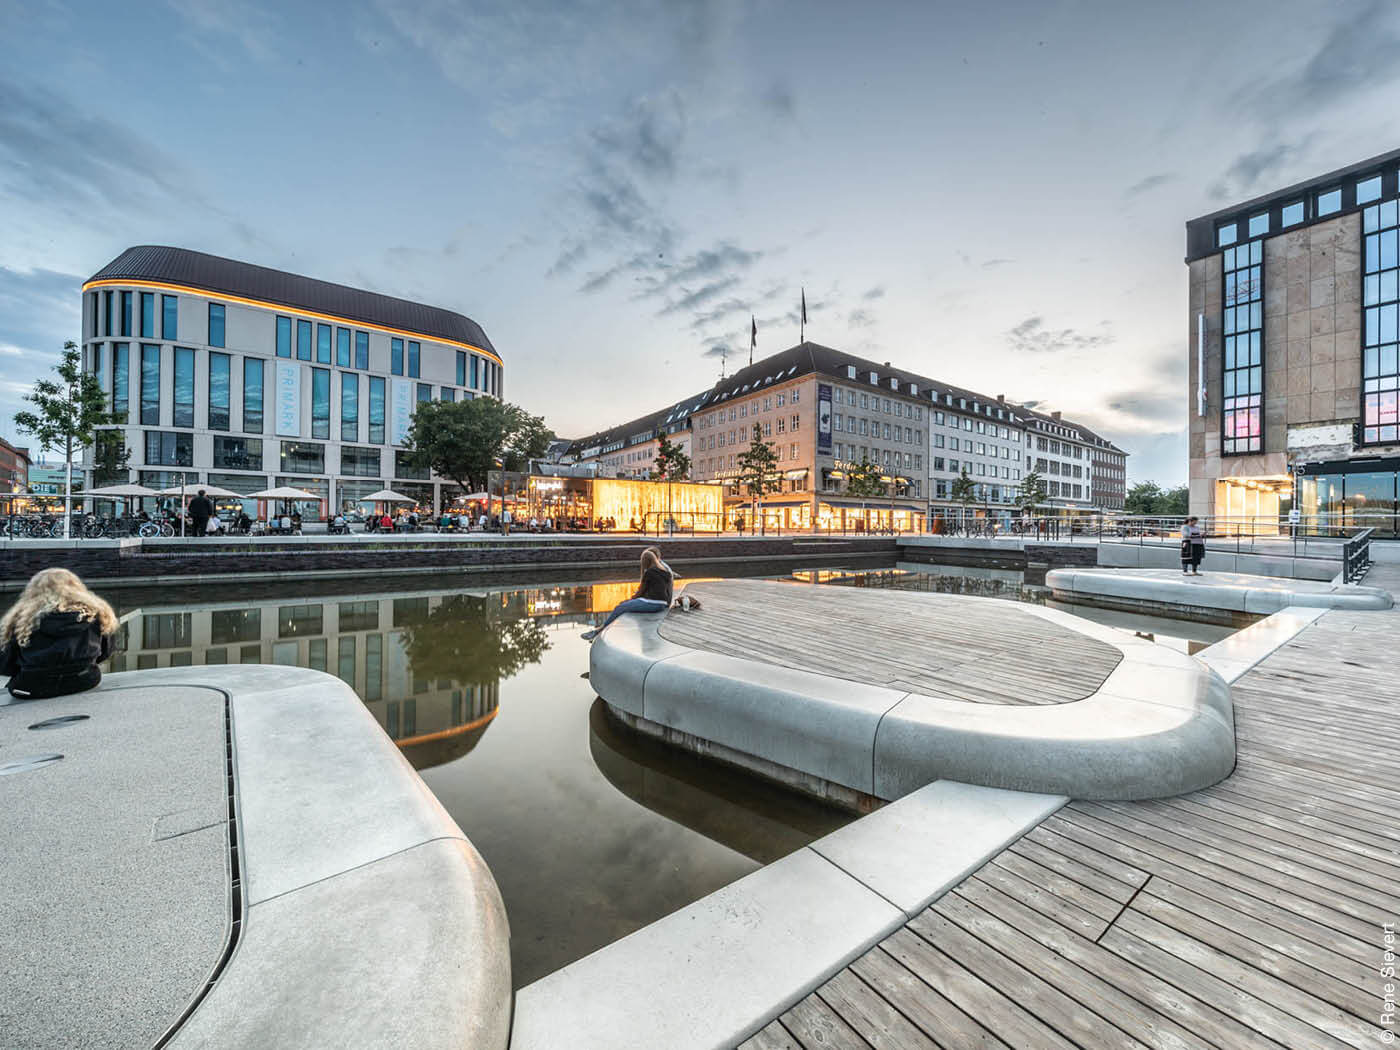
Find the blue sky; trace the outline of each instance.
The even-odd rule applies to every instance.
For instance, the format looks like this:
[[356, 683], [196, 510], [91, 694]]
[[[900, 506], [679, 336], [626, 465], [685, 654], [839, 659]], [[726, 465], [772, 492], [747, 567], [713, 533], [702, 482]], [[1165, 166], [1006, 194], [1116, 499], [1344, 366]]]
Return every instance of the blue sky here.
[[720, 2], [455, 3], [439, 0], [267, 4], [206, 0], [119, 4], [0, 0], [0, 435], [10, 437], [20, 395], [80, 330], [78, 284], [131, 243], [171, 243], [430, 302], [479, 320], [507, 361], [507, 393], [568, 437], [628, 419], [704, 387], [746, 355], [749, 313], [758, 317], [760, 355], [795, 343], [798, 289], [806, 287], [812, 339], [996, 395], [1035, 400], [1092, 424], [1131, 452], [1129, 478], [1185, 481], [1187, 315], [1183, 225], [1188, 218], [1397, 146], [1400, 27], [1394, 6], [1380, 1], [1142, 4], [1088, 1], [990, 4]]

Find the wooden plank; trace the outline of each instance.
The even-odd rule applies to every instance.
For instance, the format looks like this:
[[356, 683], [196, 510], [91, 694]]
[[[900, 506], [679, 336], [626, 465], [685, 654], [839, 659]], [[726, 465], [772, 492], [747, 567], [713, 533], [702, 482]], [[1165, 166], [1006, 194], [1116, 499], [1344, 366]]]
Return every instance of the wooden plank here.
[[898, 1004], [902, 1012], [923, 1031], [941, 1045], [950, 1048], [977, 1048], [981, 1050], [1005, 1050], [1006, 1045], [972, 1017], [923, 981], [885, 951], [882, 947], [878, 946], [851, 964], [851, 969], [890, 1001]]
[[857, 1034], [817, 995], [809, 995], [779, 1017], [782, 1025], [799, 1043], [806, 1050], [870, 1050], [869, 1044]]
[[1077, 882], [1044, 865], [1014, 852], [1007, 851], [992, 859], [992, 863], [1003, 868], [1060, 899], [1068, 902], [1110, 923], [1119, 912], [1124, 901], [1111, 898]]
[[987, 864], [971, 877], [975, 880], [988, 883], [1046, 917], [1091, 940], [1100, 936], [1107, 927], [1108, 920], [1084, 910], [1072, 902], [1059, 898], [1054, 894], [994, 864]]
[[782, 1025], [780, 1021], [775, 1020], [738, 1046], [738, 1050], [803, 1050], [802, 1046]]
[[876, 1050], [938, 1050], [937, 1044], [894, 1008], [879, 994], [848, 968], [839, 973], [816, 991], [819, 996]]

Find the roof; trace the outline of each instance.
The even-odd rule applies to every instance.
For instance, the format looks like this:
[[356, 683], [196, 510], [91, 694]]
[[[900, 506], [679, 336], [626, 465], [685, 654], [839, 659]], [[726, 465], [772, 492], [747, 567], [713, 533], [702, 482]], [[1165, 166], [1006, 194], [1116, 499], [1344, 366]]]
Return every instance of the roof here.
[[1084, 443], [1101, 447], [1128, 456], [1127, 452], [1081, 423], [1062, 416], [1058, 417], [1021, 405], [1016, 408], [1029, 422], [1039, 421], [1066, 428], [1074, 432]]
[[374, 292], [182, 248], [146, 245], [130, 247], [86, 281], [147, 280], [191, 287], [221, 295], [249, 298], [295, 310], [325, 313], [347, 320], [419, 334], [428, 338], [466, 344], [500, 356], [478, 323], [459, 313]]

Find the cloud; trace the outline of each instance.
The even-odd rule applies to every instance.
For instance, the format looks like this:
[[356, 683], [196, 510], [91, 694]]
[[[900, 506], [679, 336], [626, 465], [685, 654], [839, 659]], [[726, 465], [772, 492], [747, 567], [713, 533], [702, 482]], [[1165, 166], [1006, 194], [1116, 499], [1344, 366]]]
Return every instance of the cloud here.
[[875, 317], [867, 309], [857, 309], [852, 311], [848, 314], [847, 321], [848, 326], [852, 328], [866, 328], [874, 326], [876, 322]]
[[887, 289], [883, 286], [875, 286], [864, 292], [862, 298], [866, 300], [875, 300], [884, 297]]
[[684, 107], [678, 93], [670, 91], [658, 98], [643, 96], [632, 101], [629, 111], [624, 117], [606, 122], [591, 132], [593, 152], [597, 158], [620, 162], [653, 178], [670, 179], [676, 175], [677, 162], [686, 127]]
[[662, 315], [694, 310], [710, 300], [731, 290], [741, 282], [738, 276], [726, 276], [691, 291], [685, 291], [677, 298], [667, 303], [660, 311]]
[[993, 269], [1014, 263], [1014, 259], [1004, 258], [994, 258], [984, 261], [980, 264], [983, 269]]
[[760, 101], [764, 108], [776, 118], [789, 121], [795, 119], [796, 113], [796, 101], [790, 85], [784, 81], [776, 80], [769, 84], [760, 96]]
[[[275, 41], [281, 38], [281, 31], [270, 13], [253, 4], [236, 0], [166, 0], [167, 6], [182, 18], [190, 29], [199, 37], [226, 37], [237, 41], [251, 58], [261, 61], [268, 61], [276, 57]], [[205, 54], [227, 64], [227, 56], [223, 48], [201, 39], [199, 48]]]
[[1135, 198], [1177, 180], [1179, 176], [1173, 173], [1157, 173], [1145, 177], [1127, 188], [1124, 192], [1124, 198]]
[[1221, 179], [1214, 183], [1208, 191], [1210, 196], [1217, 200], [1246, 194], [1263, 180], [1302, 152], [1302, 144], [1276, 143], [1248, 151], [1237, 156], [1226, 169]]
[[1112, 344], [1112, 337], [1106, 332], [1085, 332], [1068, 328], [1056, 330], [1046, 327], [1043, 316], [1031, 316], [1007, 332], [1008, 344], [1013, 351], [1028, 353], [1055, 353], [1067, 350], [1088, 349]]

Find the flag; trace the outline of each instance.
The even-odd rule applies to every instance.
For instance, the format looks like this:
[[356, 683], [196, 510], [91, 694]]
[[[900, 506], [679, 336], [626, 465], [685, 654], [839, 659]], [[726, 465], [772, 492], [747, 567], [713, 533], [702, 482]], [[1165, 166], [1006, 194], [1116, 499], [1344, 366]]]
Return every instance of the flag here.
[[807, 322], [807, 310], [805, 300], [805, 287], [803, 287], [801, 294], [800, 336], [800, 342], [805, 340], [805, 325]]
[[749, 364], [752, 365], [753, 361], [753, 354], [756, 347], [756, 321], [751, 313], [751, 336], [750, 357]]

